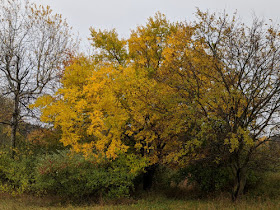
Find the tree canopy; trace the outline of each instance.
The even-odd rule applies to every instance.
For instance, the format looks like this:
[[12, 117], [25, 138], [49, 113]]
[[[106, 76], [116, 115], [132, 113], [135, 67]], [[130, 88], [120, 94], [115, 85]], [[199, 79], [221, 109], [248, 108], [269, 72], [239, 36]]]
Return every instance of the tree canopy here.
[[75, 57], [65, 69], [62, 81], [62, 88], [58, 90], [55, 96], [47, 95], [37, 100], [33, 107], [40, 107], [42, 112], [42, 120], [62, 129], [62, 141], [66, 147], [70, 145], [73, 151], [114, 159], [122, 153], [136, 153], [148, 159], [150, 164], [166, 163], [181, 167], [197, 160], [201, 160], [219, 163], [224, 162], [231, 170], [234, 179], [232, 195], [235, 200], [244, 190], [247, 171], [258, 149], [269, 140], [271, 135], [277, 134], [280, 102], [279, 57], [279, 30], [255, 18], [250, 27], [238, 21], [235, 16], [230, 17], [226, 14], [211, 14], [197, 10], [197, 21], [189, 23], [185, 22], [170, 23], [163, 14], [159, 13], [148, 19], [146, 25], [137, 27], [127, 39], [119, 39], [116, 30], [106, 31], [91, 29], [91, 39], [95, 52], [91, 57], [81, 56]]

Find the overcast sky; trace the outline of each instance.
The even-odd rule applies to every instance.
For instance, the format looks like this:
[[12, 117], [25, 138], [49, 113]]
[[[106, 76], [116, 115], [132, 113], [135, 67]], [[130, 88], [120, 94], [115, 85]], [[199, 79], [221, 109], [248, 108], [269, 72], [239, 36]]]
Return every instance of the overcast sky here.
[[276, 22], [280, 22], [280, 13], [279, 8], [280, 4], [280, 0], [29, 0], [38, 4], [51, 6], [54, 12], [62, 14], [63, 16], [72, 27], [74, 32], [79, 32], [80, 36], [84, 42], [89, 36], [89, 27], [93, 27], [99, 29], [109, 29], [116, 28], [121, 37], [128, 37], [131, 29], [135, 29], [136, 26], [144, 24], [149, 16], [153, 16], [158, 11], [159, 11], [165, 14], [169, 20], [174, 21], [193, 20], [195, 11], [197, 7], [204, 11], [208, 8], [210, 12], [214, 12], [226, 10], [227, 13], [231, 13], [237, 10], [239, 15], [244, 22], [249, 22], [253, 14], [255, 14], [259, 17], [267, 19], [272, 19]]

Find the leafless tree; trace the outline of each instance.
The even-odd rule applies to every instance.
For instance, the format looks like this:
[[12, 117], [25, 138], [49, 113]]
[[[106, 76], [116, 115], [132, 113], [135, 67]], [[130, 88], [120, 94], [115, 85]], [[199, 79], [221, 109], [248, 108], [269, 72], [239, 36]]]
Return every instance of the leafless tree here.
[[0, 0], [1, 7], [0, 10], [0, 85], [2, 94], [12, 99], [13, 103], [12, 116], [10, 120], [1, 122], [11, 125], [11, 142], [12, 148], [16, 148], [16, 134], [20, 120], [24, 117], [23, 110], [27, 108], [30, 101], [34, 100], [38, 96], [48, 89], [58, 74], [69, 54], [71, 43], [70, 29], [66, 22], [62, 19], [61, 15], [53, 14], [49, 7], [38, 6], [27, 1], [13, 0]]

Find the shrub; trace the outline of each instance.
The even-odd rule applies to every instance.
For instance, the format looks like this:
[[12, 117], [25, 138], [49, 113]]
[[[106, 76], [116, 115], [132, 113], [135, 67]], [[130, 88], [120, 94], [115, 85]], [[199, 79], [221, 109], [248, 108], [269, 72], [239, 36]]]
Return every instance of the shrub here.
[[258, 185], [257, 185], [253, 188], [249, 189], [249, 197], [258, 197], [272, 199], [278, 199], [280, 196], [280, 173], [279, 171], [277, 172], [266, 172], [262, 178], [262, 179], [259, 180]]
[[32, 189], [32, 185], [34, 182], [34, 169], [36, 164], [36, 160], [34, 157], [22, 156], [17, 156], [16, 155], [14, 159], [12, 159], [9, 152], [5, 151], [1, 151], [0, 160], [0, 182], [1, 188], [0, 190], [5, 191], [16, 193], [20, 193], [29, 191]]
[[[129, 196], [130, 190], [133, 190], [133, 180], [142, 169], [142, 162], [134, 156], [122, 156], [113, 161], [104, 160], [98, 161], [93, 158], [89, 158], [85, 159], [82, 155], [77, 154], [71, 155], [65, 152], [63, 152], [58, 154], [48, 155], [40, 160], [36, 169], [35, 184], [36, 191], [53, 194], [68, 198], [72, 198], [80, 200], [90, 197], [100, 198], [99, 197], [117, 198]], [[137, 167], [132, 167], [134, 160]]]
[[231, 177], [230, 172], [227, 167], [217, 165], [213, 164], [209, 164], [197, 163], [198, 164], [193, 164], [179, 170], [177, 174], [174, 177], [177, 183], [187, 178], [189, 184], [193, 184], [197, 185], [200, 191], [204, 194], [206, 194], [223, 190], [229, 188], [231, 181]]
[[159, 164], [155, 171], [154, 179], [154, 183], [153, 183], [155, 188], [159, 190], [167, 190], [171, 187], [171, 183], [174, 181], [173, 178], [177, 171], [177, 170], [171, 168], [161, 164]]
[[59, 129], [55, 129], [37, 128], [28, 133], [27, 137], [23, 143], [25, 144], [21, 145], [27, 147], [35, 154], [43, 154], [55, 152], [58, 150], [64, 150], [65, 148], [61, 142], [59, 140], [61, 137], [61, 132]]

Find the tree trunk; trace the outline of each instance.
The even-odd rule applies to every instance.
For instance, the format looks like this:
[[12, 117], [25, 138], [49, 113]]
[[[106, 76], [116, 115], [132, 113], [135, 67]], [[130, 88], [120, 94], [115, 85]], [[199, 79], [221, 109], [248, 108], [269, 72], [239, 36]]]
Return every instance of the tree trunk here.
[[17, 94], [14, 99], [14, 108], [12, 117], [11, 130], [11, 144], [12, 154], [12, 158], [14, 158], [15, 154], [16, 143], [17, 143], [16, 135], [18, 127], [19, 115], [20, 114], [19, 111], [19, 97]]
[[246, 184], [246, 173], [244, 168], [239, 168], [235, 170], [234, 171], [234, 180], [232, 192], [232, 200], [235, 201], [244, 193], [244, 189]]
[[150, 190], [152, 188], [154, 179], [154, 175], [157, 167], [157, 164], [153, 164], [155, 165], [152, 165], [146, 168], [146, 173], [144, 173], [143, 178], [143, 189], [146, 190]]

